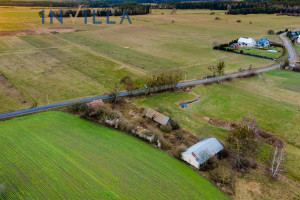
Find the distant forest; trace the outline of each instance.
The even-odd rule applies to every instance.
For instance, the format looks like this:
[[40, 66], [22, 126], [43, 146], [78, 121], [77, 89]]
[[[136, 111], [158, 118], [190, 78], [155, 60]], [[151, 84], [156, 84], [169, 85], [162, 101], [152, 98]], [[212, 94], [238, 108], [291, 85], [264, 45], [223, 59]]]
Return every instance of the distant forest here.
[[[232, 15], [241, 14], [271, 14], [296, 15], [300, 15], [300, 0], [279, 0], [259, 1], [261, 0], [253, 1], [219, 1], [213, 1], [209, 0], [201, 2], [191, 2], [194, 0], [187, 2], [176, 0], [110, 0], [101, 0], [97, 1], [91, 0], [80, 0], [64, 2], [62, 1], [59, 2], [47, 0], [41, 1], [29, 1], [23, 0], [19, 1], [7, 0], [1, 0], [0, 6], [29, 6], [48, 7], [48, 6], [55, 7], [78, 7], [79, 4], [83, 4], [87, 7], [92, 8], [96, 8], [117, 7], [127, 5], [135, 6], [141, 3], [158, 3], [156, 4], [147, 5], [152, 8], [177, 9], [199, 9], [222, 10], [227, 10], [227, 14], [234, 14]], [[148, 13], [148, 7], [146, 13]]]
[[226, 14], [234, 14], [232, 15], [241, 14], [276, 14], [274, 13], [283, 14], [300, 14], [300, 0], [278, 0], [274, 1], [247, 1], [237, 2], [233, 1], [211, 2], [175, 2], [171, 3], [159, 4], [153, 7], [172, 9], [172, 8], [181, 9], [199, 9], [222, 10], [228, 10]]

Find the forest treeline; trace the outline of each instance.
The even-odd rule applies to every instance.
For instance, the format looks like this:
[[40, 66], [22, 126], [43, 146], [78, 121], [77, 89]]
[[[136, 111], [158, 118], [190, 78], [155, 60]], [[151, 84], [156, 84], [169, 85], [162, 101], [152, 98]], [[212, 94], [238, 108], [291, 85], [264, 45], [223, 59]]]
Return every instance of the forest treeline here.
[[275, 1], [244, 1], [240, 2], [230, 1], [208, 2], [178, 2], [168, 3], [153, 5], [152, 8], [156, 8], [173, 9], [173, 8], [180, 9], [200, 9], [221, 10], [227, 10], [227, 14], [234, 14], [232, 15], [239, 14], [276, 14], [274, 13], [283, 14], [300, 14], [300, 0], [277, 0]]

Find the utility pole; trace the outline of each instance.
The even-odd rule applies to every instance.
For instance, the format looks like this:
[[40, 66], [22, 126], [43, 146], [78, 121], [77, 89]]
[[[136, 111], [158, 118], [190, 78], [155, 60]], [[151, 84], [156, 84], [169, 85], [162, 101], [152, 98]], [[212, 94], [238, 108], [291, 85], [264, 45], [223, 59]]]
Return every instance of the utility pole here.
[[48, 93], [47, 95], [47, 102], [49, 106], [49, 102]]

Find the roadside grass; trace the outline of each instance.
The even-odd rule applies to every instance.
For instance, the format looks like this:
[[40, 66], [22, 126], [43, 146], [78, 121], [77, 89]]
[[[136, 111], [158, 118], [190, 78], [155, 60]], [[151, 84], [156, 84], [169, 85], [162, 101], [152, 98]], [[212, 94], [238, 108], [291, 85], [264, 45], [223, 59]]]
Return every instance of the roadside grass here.
[[230, 199], [208, 181], [195, 172], [191, 168], [166, 154], [135, 138], [111, 129], [94, 124], [65, 113], [51, 111], [0, 122], [0, 140], [1, 144], [0, 167], [0, 182], [6, 182], [6, 188], [0, 199], [120, 199]]

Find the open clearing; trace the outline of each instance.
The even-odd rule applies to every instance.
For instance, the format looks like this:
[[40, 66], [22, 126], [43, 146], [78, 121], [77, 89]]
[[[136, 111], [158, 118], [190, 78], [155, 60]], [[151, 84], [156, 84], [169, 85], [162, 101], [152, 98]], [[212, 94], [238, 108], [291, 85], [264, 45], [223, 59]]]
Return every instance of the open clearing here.
[[6, 182], [5, 199], [229, 199], [208, 181], [195, 172], [191, 168], [162, 152], [135, 138], [108, 128], [99, 126], [62, 112], [46, 112], [11, 120], [0, 123], [0, 140], [1, 144], [0, 167], [0, 182]]
[[[0, 7], [0, 30], [2, 34], [11, 35], [0, 37], [0, 70], [4, 72], [10, 80], [17, 84], [19, 89], [27, 93], [38, 106], [76, 99], [100, 95], [111, 91], [115, 82], [127, 75], [135, 78], [139, 78], [152, 72], [164, 70], [177, 69], [183, 70], [187, 79], [201, 78], [209, 74], [207, 67], [223, 59], [227, 66], [225, 72], [230, 73], [237, 71], [241, 68], [246, 69], [251, 65], [257, 68], [264, 67], [274, 64], [273, 61], [219, 51], [212, 50], [212, 42], [224, 43], [243, 36], [248, 36], [256, 39], [267, 38], [273, 41], [281, 42], [278, 36], [268, 36], [267, 31], [272, 28], [276, 31], [298, 24], [298, 19], [294, 17], [270, 15], [228, 16], [219, 11], [214, 15], [210, 15], [210, 11], [202, 10], [178, 10], [175, 15], [170, 14], [172, 10], [153, 10], [151, 15], [131, 16], [133, 24], [129, 25], [126, 19], [122, 25], [118, 24], [121, 17], [111, 17], [111, 21], [116, 21], [117, 25], [109, 25], [105, 23], [106, 18], [101, 18], [103, 25], [91, 25], [92, 19], [88, 19], [88, 25], [83, 23], [83, 18], [78, 18], [74, 25], [69, 18], [64, 18], [63, 26], [54, 20], [55, 24], [50, 25], [48, 18], [43, 26], [38, 14], [43, 8]], [[12, 107], [1, 106], [0, 112], [8, 112]], [[23, 108], [23, 104], [15, 105], [15, 110]], [[57, 32], [65, 32], [55, 34], [51, 33], [45, 34], [50, 30]], [[222, 20], [214, 20], [217, 15]], [[237, 19], [241, 19], [242, 23], [236, 23]], [[0, 105], [5, 101], [0, 100]]]
[[[226, 130], [209, 124], [203, 119], [206, 117], [221, 119], [229, 121], [234, 121], [241, 120], [245, 115], [255, 117], [259, 125], [262, 129], [273, 133], [277, 135], [288, 143], [288, 147], [287, 176], [295, 181], [300, 182], [300, 123], [300, 94], [299, 90], [300, 86], [300, 74], [294, 72], [275, 70], [258, 77], [251, 79], [245, 79], [208, 86], [199, 86], [193, 89], [193, 93], [179, 92], [162, 94], [136, 100], [137, 103], [145, 107], [159, 108], [171, 114], [171, 116], [176, 118], [187, 128], [200, 136], [205, 138], [214, 136], [223, 141], [226, 135]], [[195, 95], [201, 97], [200, 101], [189, 105], [187, 109], [183, 109], [179, 106], [180, 102], [195, 99]]]

